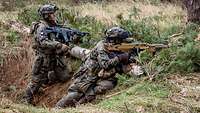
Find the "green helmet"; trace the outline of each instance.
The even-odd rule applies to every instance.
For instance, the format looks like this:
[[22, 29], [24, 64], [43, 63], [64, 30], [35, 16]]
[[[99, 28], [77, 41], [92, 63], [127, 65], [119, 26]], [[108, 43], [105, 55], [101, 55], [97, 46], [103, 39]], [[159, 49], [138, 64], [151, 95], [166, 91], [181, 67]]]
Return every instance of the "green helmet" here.
[[57, 5], [50, 4], [46, 4], [42, 6], [38, 9], [38, 11], [39, 15], [44, 18], [44, 17], [46, 14], [55, 13], [58, 9], [59, 8], [55, 6]]
[[124, 29], [119, 27], [113, 27], [111, 28], [105, 32], [105, 37], [108, 42], [115, 42], [118, 41], [116, 42], [123, 41], [125, 39], [127, 39], [130, 35], [130, 33]]

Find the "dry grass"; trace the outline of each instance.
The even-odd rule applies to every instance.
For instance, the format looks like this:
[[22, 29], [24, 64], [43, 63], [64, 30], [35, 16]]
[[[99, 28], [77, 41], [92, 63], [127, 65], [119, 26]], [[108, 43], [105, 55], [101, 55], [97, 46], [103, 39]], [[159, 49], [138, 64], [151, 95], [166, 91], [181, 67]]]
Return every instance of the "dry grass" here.
[[0, 21], [11, 20], [16, 20], [17, 19], [17, 15], [18, 11], [6, 12], [8, 11], [2, 12], [0, 10]]
[[82, 16], [86, 16], [87, 15], [96, 17], [99, 20], [106, 23], [111, 24], [113, 23], [116, 24], [116, 16], [120, 14], [122, 14], [124, 18], [129, 18], [129, 15], [134, 12], [130, 11], [135, 7], [137, 8], [142, 12], [139, 12], [140, 19], [141, 18], [143, 18], [156, 16], [160, 15], [162, 16], [166, 16], [165, 22], [161, 22], [160, 24], [162, 28], [163, 27], [170, 23], [173, 24], [179, 22], [177, 23], [182, 23], [180, 22], [185, 21], [185, 19], [177, 19], [177, 21], [174, 21], [174, 17], [178, 16], [181, 17], [185, 17], [186, 14], [185, 13], [180, 6], [176, 6], [171, 4], [161, 4], [160, 6], [156, 6], [149, 4], [138, 3], [129, 1], [130, 2], [114, 2], [107, 4], [103, 3], [99, 4], [95, 4], [89, 3], [74, 7], [74, 9], [81, 13]]
[[103, 4], [92, 4], [90, 3], [84, 4], [80, 6], [75, 7], [75, 9], [79, 11], [83, 16], [89, 15], [90, 16], [94, 16], [96, 19], [109, 24], [114, 23], [116, 23], [116, 16], [120, 14], [125, 14], [127, 17], [129, 13], [129, 8], [130, 10], [133, 4], [132, 2], [128, 3], [129, 2], [114, 2], [110, 4], [101, 3]]
[[[118, 23], [116, 21], [116, 16], [120, 14], [122, 14], [124, 18], [129, 18], [129, 15], [134, 12], [130, 11], [135, 7], [137, 8], [142, 12], [139, 12], [139, 16], [142, 18], [148, 17], [159, 16], [157, 15], [165, 16], [167, 17], [165, 21], [160, 23], [162, 28], [163, 27], [169, 23], [177, 23], [177, 21], [174, 21], [174, 17], [178, 16], [181, 17], [185, 17], [186, 14], [185, 13], [181, 7], [182, 6], [178, 6], [170, 4], [160, 4], [159, 6], [155, 6], [150, 4], [146, 4], [139, 2], [134, 2], [131, 0], [126, 0], [126, 2], [122, 1], [111, 2], [109, 3], [104, 2], [100, 3], [88, 3], [75, 6], [70, 6], [62, 2], [56, 2], [59, 7], [63, 7], [67, 8], [74, 9], [79, 12], [83, 16], [89, 15], [90, 16], [94, 16], [96, 19], [106, 23], [110, 25], [114, 23], [114, 24]], [[16, 20], [18, 11], [13, 11], [9, 12], [0, 12], [0, 20], [8, 20], [8, 19], [12, 20]], [[178, 20], [178, 24], [179, 23], [183, 22], [187, 19], [175, 19]], [[29, 6], [26, 7], [38, 7], [38, 5], [33, 5], [33, 4]]]

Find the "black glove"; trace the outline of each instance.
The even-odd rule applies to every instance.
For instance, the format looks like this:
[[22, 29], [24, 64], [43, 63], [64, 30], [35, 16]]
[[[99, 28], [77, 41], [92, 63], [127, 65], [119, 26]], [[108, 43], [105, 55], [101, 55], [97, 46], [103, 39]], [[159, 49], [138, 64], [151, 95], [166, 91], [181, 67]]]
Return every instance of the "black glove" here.
[[125, 53], [118, 55], [119, 61], [123, 63], [128, 63], [129, 59], [129, 54], [128, 53]]

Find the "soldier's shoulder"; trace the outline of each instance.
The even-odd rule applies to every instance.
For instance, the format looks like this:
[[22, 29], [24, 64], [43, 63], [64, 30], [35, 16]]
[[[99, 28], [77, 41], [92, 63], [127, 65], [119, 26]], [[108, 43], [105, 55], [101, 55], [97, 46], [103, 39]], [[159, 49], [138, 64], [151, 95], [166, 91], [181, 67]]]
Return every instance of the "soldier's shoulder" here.
[[38, 24], [39, 28], [44, 28], [50, 26], [44, 21], [39, 21]]
[[99, 51], [103, 50], [102, 49], [103, 43], [102, 41], [99, 41], [96, 45], [90, 52], [90, 56], [92, 56], [92, 57], [97, 55]]
[[98, 42], [96, 46], [97, 50], [100, 51], [105, 51], [105, 49], [104, 44], [105, 44], [104, 40], [102, 40]]
[[30, 33], [33, 34], [38, 28], [40, 23], [38, 22], [32, 22], [30, 29]]
[[95, 48], [102, 48], [103, 46], [103, 40], [99, 41], [96, 45]]
[[45, 22], [39, 21], [35, 22], [33, 22], [31, 26], [31, 33], [33, 33], [39, 29], [42, 29], [46, 27], [47, 26]]

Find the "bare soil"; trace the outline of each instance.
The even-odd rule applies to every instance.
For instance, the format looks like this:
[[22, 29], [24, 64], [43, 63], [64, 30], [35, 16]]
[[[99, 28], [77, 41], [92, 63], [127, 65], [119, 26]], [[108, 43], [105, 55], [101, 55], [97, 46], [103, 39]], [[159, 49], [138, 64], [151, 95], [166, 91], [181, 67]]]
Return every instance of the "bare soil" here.
[[67, 82], [63, 83], [60, 83], [54, 84], [43, 89], [42, 93], [37, 95], [36, 96], [34, 102], [36, 105], [37, 106], [50, 107], [54, 107], [57, 102], [67, 93], [67, 88], [69, 87], [70, 83], [71, 82]]
[[34, 56], [31, 49], [30, 44], [30, 39], [27, 37], [21, 44], [16, 47], [9, 49], [5, 48], [3, 62], [0, 67], [0, 91], [2, 92], [0, 96], [1, 97], [7, 97], [13, 99], [11, 100], [16, 100], [16, 97], [26, 85], [27, 83], [29, 72], [31, 68], [32, 56]]

